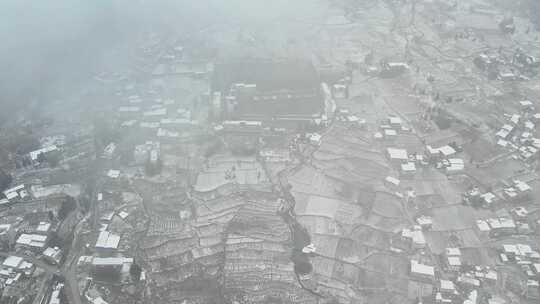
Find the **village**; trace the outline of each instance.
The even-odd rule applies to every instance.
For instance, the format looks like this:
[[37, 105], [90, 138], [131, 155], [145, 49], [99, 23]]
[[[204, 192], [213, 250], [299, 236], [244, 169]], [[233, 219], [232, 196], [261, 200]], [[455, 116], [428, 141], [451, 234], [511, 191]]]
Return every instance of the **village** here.
[[[309, 7], [300, 22], [287, 14], [278, 26], [291, 23], [286, 35], [276, 26], [260, 27], [255, 34], [243, 29], [242, 21], [204, 31], [190, 39], [150, 32], [134, 43], [131, 65], [116, 69], [106, 67], [92, 79], [92, 89], [73, 97], [81, 103], [51, 102], [38, 118], [23, 115], [1, 129], [2, 153], [0, 160], [0, 303], [86, 304], [129, 303], [307, 303], [459, 303], [474, 304], [537, 303], [540, 299], [540, 77], [540, 33], [528, 18], [514, 10], [513, 18], [487, 0], [461, 1], [437, 0], [375, 1], [301, 1], [295, 5]], [[284, 14], [271, 7], [266, 14]]]

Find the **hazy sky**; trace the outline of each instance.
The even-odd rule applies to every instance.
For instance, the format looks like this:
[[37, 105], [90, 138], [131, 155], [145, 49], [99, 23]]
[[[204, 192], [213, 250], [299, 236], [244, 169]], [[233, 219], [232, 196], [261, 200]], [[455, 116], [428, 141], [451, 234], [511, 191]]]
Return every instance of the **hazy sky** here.
[[0, 37], [2, 45], [0, 49], [0, 65], [3, 69], [0, 80], [1, 98], [1, 104], [15, 102], [10, 99], [24, 98], [31, 92], [38, 92], [45, 89], [47, 85], [63, 74], [84, 71], [102, 44], [115, 37], [116, 24], [114, 7], [110, 2], [102, 0], [85, 1], [79, 0], [32, 1], [27, 0], [2, 0], [0, 4]]
[[284, 0], [94, 0], [60, 0], [46, 1], [24, 0], [0, 0], [0, 65], [2, 72], [0, 78], [0, 105], [18, 104], [33, 99], [45, 99], [44, 95], [61, 79], [83, 79], [98, 71], [102, 54], [117, 45], [126, 41], [131, 41], [143, 31], [150, 29], [158, 33], [168, 31], [189, 32], [193, 29], [197, 30], [213, 24], [242, 23], [246, 28], [272, 25], [275, 20], [284, 16], [300, 18], [303, 5], [307, 0], [288, 1]]

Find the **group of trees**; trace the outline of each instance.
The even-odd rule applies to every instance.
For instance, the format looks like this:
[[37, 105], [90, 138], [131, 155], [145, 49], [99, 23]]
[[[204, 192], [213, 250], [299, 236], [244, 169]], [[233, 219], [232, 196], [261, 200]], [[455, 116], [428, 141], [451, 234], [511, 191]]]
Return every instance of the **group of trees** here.
[[53, 151], [55, 152], [44, 153], [40, 153], [37, 158], [37, 161], [41, 164], [47, 163], [51, 168], [57, 167], [60, 162], [61, 158], [61, 154], [57, 151]]
[[206, 148], [206, 149], [204, 152], [204, 157], [208, 158], [218, 153], [223, 147], [224, 146], [222, 141], [217, 139], [214, 139]]
[[149, 160], [145, 163], [145, 174], [148, 176], [154, 176], [160, 173], [161, 173], [162, 167], [162, 163], [161, 159], [159, 159], [155, 162], [154, 163]]
[[133, 281], [137, 283], [140, 279], [142, 271], [141, 267], [138, 264], [134, 263], [130, 266], [130, 270], [129, 271]]
[[70, 196], [67, 196], [62, 202], [60, 209], [58, 212], [58, 218], [61, 220], [65, 219], [69, 214], [70, 213], [76, 209], [77, 205], [77, 204], [74, 198]]
[[8, 188], [12, 181], [12, 179], [11, 175], [7, 173], [2, 169], [0, 169], [0, 192], [3, 191]]
[[526, 0], [521, 3], [524, 7], [522, 8], [528, 13], [532, 23], [537, 27], [535, 28], [540, 29], [540, 1], [536, 0]]
[[12, 135], [5, 139], [3, 146], [7, 151], [20, 155], [23, 155], [28, 153], [39, 148], [40, 144], [39, 139], [37, 135], [31, 132], [19, 132]]
[[111, 118], [106, 117], [102, 116], [94, 117], [94, 123], [93, 121], [94, 129], [94, 137], [96, 142], [96, 146], [98, 149], [102, 149], [106, 147], [109, 143], [114, 142], [118, 142], [121, 136], [120, 130], [113, 125]]

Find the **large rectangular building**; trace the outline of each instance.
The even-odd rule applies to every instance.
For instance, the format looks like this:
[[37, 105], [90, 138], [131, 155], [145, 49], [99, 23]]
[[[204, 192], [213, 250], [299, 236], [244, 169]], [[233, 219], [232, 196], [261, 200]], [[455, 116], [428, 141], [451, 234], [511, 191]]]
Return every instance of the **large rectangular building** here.
[[324, 115], [325, 107], [325, 97], [318, 74], [314, 67], [309, 61], [289, 60], [274, 61], [270, 60], [245, 60], [220, 64], [216, 65], [212, 78], [213, 114], [216, 119], [230, 120], [261, 121], [270, 126], [296, 126], [300, 123], [309, 123], [319, 120]]

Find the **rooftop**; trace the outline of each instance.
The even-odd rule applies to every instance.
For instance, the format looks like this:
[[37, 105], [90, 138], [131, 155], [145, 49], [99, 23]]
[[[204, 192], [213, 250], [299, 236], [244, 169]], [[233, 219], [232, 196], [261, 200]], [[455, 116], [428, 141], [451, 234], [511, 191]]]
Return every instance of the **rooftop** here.
[[459, 257], [455, 256], [452, 256], [447, 258], [448, 262], [449, 265], [452, 266], [461, 266], [461, 259]]
[[448, 145], [443, 146], [438, 148], [432, 148], [432, 147], [428, 145], [427, 148], [430, 154], [441, 154], [445, 156], [446, 157], [450, 156], [456, 153], [456, 150], [450, 146]]
[[387, 152], [389, 156], [391, 159], [404, 160], [408, 160], [408, 157], [407, 150], [403, 149], [395, 148], [387, 148]]
[[47, 236], [45, 235], [31, 234], [21, 234], [17, 240], [16, 242], [17, 244], [40, 248], [45, 246], [46, 240], [47, 240]]
[[230, 183], [234, 183], [242, 185], [254, 185], [267, 182], [266, 176], [263, 169], [257, 161], [252, 157], [243, 159], [234, 157], [222, 156], [214, 157], [213, 163], [205, 170], [198, 175], [194, 189], [199, 192], [203, 192], [212, 191], [222, 186]]
[[389, 176], [388, 175], [385, 179], [385, 181], [395, 185], [398, 186], [400, 184], [400, 180], [396, 178]]
[[54, 257], [58, 256], [61, 252], [61, 250], [60, 249], [55, 247], [56, 248], [48, 247], [43, 251], [43, 255], [46, 256], [50, 257]]
[[112, 169], [107, 172], [107, 176], [111, 178], [118, 178], [120, 175], [120, 171], [118, 170], [114, 170]]
[[120, 240], [120, 236], [118, 235], [113, 234], [107, 231], [101, 231], [96, 242], [95, 248], [108, 249], [115, 249], [118, 247]]
[[4, 261], [2, 265], [6, 267], [14, 268], [18, 268], [21, 264], [23, 262], [23, 258], [15, 256], [8, 256]]
[[55, 151], [58, 149], [56, 145], [49, 145], [51, 146], [44, 147], [34, 151], [30, 152], [30, 156], [33, 161], [37, 160], [39, 155], [43, 153], [48, 153], [54, 151]]
[[235, 105], [230, 110], [229, 116], [235, 119], [248, 119], [289, 118], [309, 116], [315, 118], [319, 118], [324, 108], [324, 103], [320, 80], [314, 67], [309, 61], [287, 60], [276, 61], [268, 60], [246, 60], [220, 64], [217, 64], [212, 78], [212, 92], [220, 92], [224, 99]]
[[407, 162], [406, 164], [402, 164], [401, 167], [402, 171], [405, 172], [414, 172], [416, 171], [416, 167], [414, 162]]
[[320, 82], [318, 75], [314, 67], [309, 61], [289, 60], [283, 60], [279, 61], [271, 60], [255, 59], [257, 60], [240, 60], [226, 63], [216, 64], [212, 78], [212, 91], [217, 91], [226, 92], [235, 83], [255, 84], [258, 91], [265, 92], [285, 89], [294, 90], [307, 90], [318, 89]]
[[41, 232], [48, 232], [51, 226], [51, 224], [47, 222], [40, 222], [36, 229], [36, 231]]
[[461, 250], [458, 248], [446, 248], [445, 252], [447, 256], [461, 256]]
[[454, 290], [455, 288], [454, 283], [452, 281], [448, 280], [440, 280], [440, 283], [441, 289], [446, 290]]
[[133, 259], [132, 258], [118, 257], [107, 257], [109, 258], [94, 257], [92, 261], [92, 265], [97, 266], [120, 266], [124, 264], [125, 263], [132, 263]]
[[434, 277], [435, 273], [434, 267], [426, 265], [420, 263], [416, 260], [410, 260], [411, 273], [416, 274], [424, 275]]

